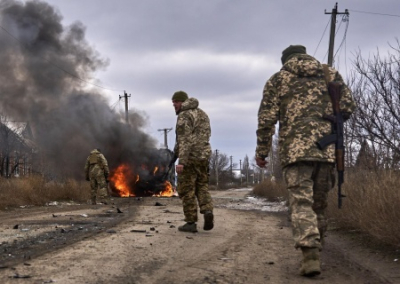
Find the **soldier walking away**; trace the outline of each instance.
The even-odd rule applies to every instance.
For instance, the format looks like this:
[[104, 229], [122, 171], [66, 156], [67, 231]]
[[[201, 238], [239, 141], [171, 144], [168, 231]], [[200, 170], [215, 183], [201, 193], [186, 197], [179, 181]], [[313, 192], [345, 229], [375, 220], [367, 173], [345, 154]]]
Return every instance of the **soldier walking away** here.
[[176, 141], [174, 149], [174, 153], [179, 160], [176, 170], [178, 177], [177, 191], [179, 196], [182, 201], [185, 218], [186, 223], [178, 228], [179, 231], [188, 232], [197, 232], [198, 210], [198, 206], [200, 209], [200, 213], [204, 215], [204, 230], [211, 230], [214, 226], [213, 203], [208, 187], [209, 183], [209, 162], [211, 155], [211, 146], [209, 142], [211, 134], [211, 130], [209, 117], [202, 109], [198, 108], [199, 103], [196, 98], [189, 98], [186, 92], [178, 91], [172, 95], [172, 102], [177, 115], [176, 132]]
[[108, 186], [108, 180], [109, 172], [108, 163], [106, 159], [99, 149], [93, 149], [88, 157], [84, 169], [87, 182], [90, 181], [91, 191], [91, 203], [96, 206], [96, 197], [101, 203], [105, 204], [109, 203]]
[[265, 160], [270, 152], [272, 137], [275, 132], [275, 125], [279, 120], [279, 147], [281, 163], [285, 180], [289, 194], [289, 205], [295, 248], [302, 250], [303, 258], [300, 270], [301, 275], [311, 277], [321, 273], [320, 254], [322, 243], [327, 227], [327, 220], [325, 216], [328, 193], [334, 186], [335, 180], [335, 146], [331, 145], [321, 150], [317, 145], [317, 141], [331, 133], [332, 124], [322, 116], [333, 114], [332, 105], [327, 86], [327, 82], [335, 81], [340, 84], [340, 110], [344, 118], [348, 119], [355, 108], [355, 103], [352, 97], [351, 92], [344, 82], [341, 75], [334, 69], [322, 64], [313, 57], [307, 54], [304, 45], [291, 45], [282, 52], [282, 68], [267, 81], [263, 90], [263, 95], [258, 113], [256, 160], [258, 167], [265, 167], [267, 163]]

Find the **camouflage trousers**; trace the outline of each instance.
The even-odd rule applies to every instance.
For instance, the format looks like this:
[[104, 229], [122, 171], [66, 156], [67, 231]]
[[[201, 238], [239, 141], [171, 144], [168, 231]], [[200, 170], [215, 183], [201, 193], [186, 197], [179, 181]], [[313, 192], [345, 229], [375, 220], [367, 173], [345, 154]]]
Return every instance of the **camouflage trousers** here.
[[325, 214], [327, 206], [327, 200], [329, 191], [334, 187], [335, 181], [335, 171], [334, 164], [330, 163], [312, 162], [299, 162], [286, 166], [283, 170], [283, 172], [289, 194], [289, 210], [291, 214], [292, 229], [296, 248], [303, 247], [317, 248], [321, 249], [321, 238], [327, 230], [327, 220]]
[[91, 194], [91, 199], [95, 201], [97, 196], [100, 200], [108, 199], [108, 185], [105, 178], [104, 172], [97, 165], [90, 169], [89, 178], [90, 178]]
[[200, 213], [204, 214], [205, 211], [213, 211], [213, 204], [211, 196], [208, 189], [209, 181], [209, 160], [199, 160], [197, 161], [191, 161], [185, 165], [182, 173], [178, 175], [177, 191], [182, 202], [186, 222], [198, 222], [198, 206], [200, 209]]

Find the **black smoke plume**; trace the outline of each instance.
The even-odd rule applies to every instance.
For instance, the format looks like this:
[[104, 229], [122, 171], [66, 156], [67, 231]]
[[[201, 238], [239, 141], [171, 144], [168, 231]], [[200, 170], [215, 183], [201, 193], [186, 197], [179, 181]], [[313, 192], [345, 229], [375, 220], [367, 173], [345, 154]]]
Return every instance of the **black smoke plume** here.
[[138, 166], [152, 161], [157, 152], [155, 148], [156, 141], [141, 130], [146, 122], [138, 113], [129, 112], [129, 125], [125, 120], [125, 116], [113, 111], [99, 88], [87, 84], [94, 72], [108, 65], [108, 61], [102, 58], [89, 44], [85, 38], [85, 28], [82, 23], [76, 22], [69, 26], [63, 26], [61, 14], [47, 3], [40, 1], [31, 1], [21, 2], [13, 0], [2, 0], [0, 4], [0, 87], [1, 113], [15, 121], [28, 122], [33, 129], [34, 139], [39, 151], [42, 170], [53, 177], [83, 177], [83, 168], [87, 157], [92, 149], [100, 148], [108, 160], [111, 168], [115, 167], [122, 162], [128, 162]]

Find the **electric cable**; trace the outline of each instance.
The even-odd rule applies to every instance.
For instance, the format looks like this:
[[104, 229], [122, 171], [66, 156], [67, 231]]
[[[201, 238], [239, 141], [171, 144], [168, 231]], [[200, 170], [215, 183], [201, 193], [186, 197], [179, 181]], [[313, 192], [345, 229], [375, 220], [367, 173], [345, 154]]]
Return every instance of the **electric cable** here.
[[390, 14], [381, 13], [371, 12], [364, 11], [354, 10], [349, 10], [349, 11], [357, 13], [371, 14], [384, 16], [399, 17], [400, 17], [400, 15]]
[[320, 43], [321, 43], [324, 36], [331, 20], [332, 19], [329, 19], [327, 24], [324, 30], [321, 38], [317, 46], [315, 51], [314, 52], [313, 56], [315, 56], [316, 53], [319, 47]]

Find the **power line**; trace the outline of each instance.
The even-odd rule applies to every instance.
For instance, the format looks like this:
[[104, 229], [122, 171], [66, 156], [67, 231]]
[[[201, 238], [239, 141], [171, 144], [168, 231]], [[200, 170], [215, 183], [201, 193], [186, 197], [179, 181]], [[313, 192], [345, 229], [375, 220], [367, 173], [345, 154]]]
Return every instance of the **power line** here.
[[[336, 55], [341, 48], [347, 37], [347, 33], [349, 24], [349, 15], [346, 15], [346, 14], [342, 16], [342, 22], [344, 21], [346, 22], [346, 26], [342, 41], [341, 42], [334, 56], [335, 58], [336, 56]], [[339, 27], [340, 29], [340, 26]]]
[[118, 104], [119, 104], [120, 100], [119, 98], [115, 103], [110, 106], [111, 109], [115, 109]]
[[353, 10], [349, 10], [349, 11], [358, 13], [371, 14], [384, 16], [399, 17], [400, 17], [400, 15], [388, 14], [383, 13], [369, 12], [365, 11]]
[[348, 9], [345, 10], [345, 12], [338, 12], [338, 7], [337, 3], [336, 3], [334, 8], [333, 8], [331, 13], [325, 11], [325, 14], [331, 14], [331, 27], [329, 45], [329, 50], [328, 61], [328, 65], [332, 67], [333, 63], [333, 58], [334, 58], [333, 54], [335, 35], [336, 37], [337, 32], [335, 32], [336, 26], [336, 16], [339, 14], [349, 14]]
[[331, 19], [329, 19], [327, 24], [322, 35], [320, 40], [317, 46], [315, 51], [314, 52], [313, 56], [315, 56], [316, 53], [323, 38], [326, 32], [328, 25], [329, 27], [330, 20]]
[[[50, 61], [44, 57], [40, 55], [38, 55], [38, 56], [51, 65], [64, 72], [69, 75], [86, 83], [97, 87], [103, 89], [111, 91], [122, 91], [120, 90], [112, 89], [101, 86], [87, 81], [74, 74], [55, 64]], [[7, 34], [21, 45], [25, 49], [30, 51], [28, 47], [27, 47], [17, 38], [13, 35], [6, 29], [2, 26], [0, 24], [0, 29], [1, 29]]]

